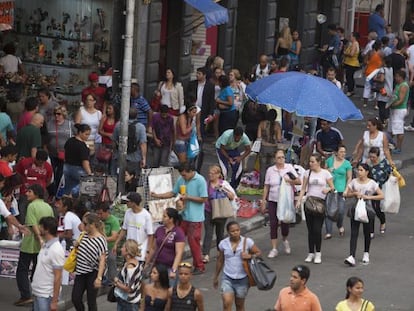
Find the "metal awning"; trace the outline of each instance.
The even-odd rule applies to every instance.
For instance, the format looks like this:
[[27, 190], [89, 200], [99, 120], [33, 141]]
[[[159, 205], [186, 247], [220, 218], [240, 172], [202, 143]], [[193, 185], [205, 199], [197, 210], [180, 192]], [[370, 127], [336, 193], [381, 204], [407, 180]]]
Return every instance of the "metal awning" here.
[[199, 11], [204, 15], [205, 19], [205, 24], [206, 28], [227, 23], [228, 21], [228, 13], [227, 9], [211, 0], [184, 0], [186, 3]]

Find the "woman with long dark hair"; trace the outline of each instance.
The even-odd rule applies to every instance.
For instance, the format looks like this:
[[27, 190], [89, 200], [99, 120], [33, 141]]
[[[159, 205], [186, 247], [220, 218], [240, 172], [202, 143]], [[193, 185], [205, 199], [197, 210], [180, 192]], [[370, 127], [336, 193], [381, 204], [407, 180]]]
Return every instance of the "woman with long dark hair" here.
[[89, 136], [91, 132], [91, 127], [86, 124], [75, 124], [75, 128], [77, 129], [77, 134], [73, 137], [69, 138], [66, 142], [64, 146], [65, 154], [65, 161], [63, 169], [63, 174], [65, 179], [64, 188], [63, 194], [70, 194], [73, 189], [80, 183], [80, 177], [83, 176], [92, 174], [89, 158], [90, 158], [90, 154], [89, 149], [85, 142], [87, 141]]
[[375, 307], [372, 302], [363, 298], [362, 297], [364, 290], [364, 283], [361, 278], [355, 277], [350, 277], [346, 283], [346, 288], [347, 292], [344, 300], [340, 301], [336, 306], [335, 311], [349, 311], [358, 310], [371, 311], [375, 311]]
[[73, 241], [78, 239], [80, 235], [81, 231], [81, 220], [78, 216], [74, 211], [75, 207], [74, 202], [72, 198], [68, 196], [63, 196], [61, 199], [56, 201], [55, 205], [60, 216], [63, 216], [64, 234], [63, 238], [67, 239], [66, 240], [66, 244], [68, 249], [72, 244]]
[[180, 114], [176, 123], [176, 138], [174, 148], [180, 163], [185, 163], [187, 160], [187, 152], [189, 141], [193, 131], [195, 130], [195, 117], [197, 113], [197, 107], [194, 105], [189, 105], [184, 112]]
[[166, 208], [163, 213], [163, 225], [157, 228], [154, 235], [153, 244], [148, 247], [149, 251], [148, 258], [152, 259], [157, 264], [164, 264], [169, 270], [169, 276], [171, 279], [175, 279], [177, 275], [177, 270], [180, 262], [181, 262], [184, 251], [185, 241], [185, 234], [179, 226], [182, 219], [178, 211], [174, 208]]
[[150, 276], [151, 282], [148, 284], [142, 283], [141, 287], [144, 300], [141, 303], [140, 311], [164, 311], [165, 306], [167, 302], [168, 296], [169, 280], [168, 273], [168, 269], [164, 265], [158, 264], [152, 268]]
[[172, 68], [167, 68], [165, 72], [165, 76], [163, 80], [159, 83], [158, 88], [161, 94], [161, 105], [165, 105], [169, 107], [169, 111], [171, 115], [178, 116], [184, 107], [184, 93], [182, 83], [178, 82], [175, 73]]
[[[300, 192], [296, 207], [299, 208], [306, 191], [307, 199], [308, 200], [312, 197], [316, 200], [323, 201], [323, 205], [327, 194], [328, 193], [335, 190], [331, 173], [327, 170], [322, 168], [321, 165], [322, 159], [320, 154], [312, 154], [309, 160], [309, 168], [305, 173], [303, 180], [303, 185]], [[313, 213], [305, 208], [306, 221], [308, 232], [308, 246], [309, 252], [304, 262], [313, 262], [318, 265], [322, 262], [321, 255], [322, 233], [322, 226], [325, 218], [325, 214]]]
[[[380, 160], [380, 151], [378, 147], [371, 147], [369, 151], [369, 159], [367, 162], [370, 166], [372, 178], [375, 182], [377, 182], [380, 188], [382, 189], [383, 184], [387, 181], [392, 171], [392, 167], [389, 164], [386, 159]], [[380, 204], [380, 200], [373, 200], [371, 202], [377, 216], [380, 220], [380, 233], [383, 234], [385, 233], [386, 220], [385, 213], [381, 211]], [[374, 238], [375, 217], [372, 224], [373, 226], [371, 232], [371, 238]]]
[[[348, 185], [344, 193], [344, 197], [353, 197], [364, 200], [366, 204], [366, 208], [369, 221], [368, 223], [363, 223], [364, 241], [364, 252], [362, 260], [363, 264], [368, 264], [370, 261], [369, 253], [371, 240], [371, 232], [375, 215], [375, 213], [371, 205], [371, 200], [380, 200], [384, 198], [383, 193], [379, 186], [371, 177], [369, 165], [365, 163], [358, 164], [357, 178], [354, 178]], [[351, 266], [355, 266], [355, 258], [359, 229], [361, 222], [354, 219], [355, 217], [355, 207], [353, 207], [350, 212], [351, 231], [350, 250], [350, 255], [345, 259], [345, 263]]]
[[349, 41], [347, 45], [344, 50], [344, 67], [346, 78], [347, 87], [347, 91], [346, 96], [354, 96], [354, 91], [355, 83], [354, 76], [355, 72], [360, 68], [360, 64], [358, 59], [359, 55], [360, 49], [358, 41], [359, 37], [359, 32], [352, 32], [350, 36]]

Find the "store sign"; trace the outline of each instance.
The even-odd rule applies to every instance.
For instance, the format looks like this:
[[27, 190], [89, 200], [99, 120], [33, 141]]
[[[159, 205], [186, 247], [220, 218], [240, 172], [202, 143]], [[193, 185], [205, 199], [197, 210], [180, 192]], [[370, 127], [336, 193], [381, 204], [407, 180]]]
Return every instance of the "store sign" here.
[[0, 0], [0, 30], [4, 30], [11, 29], [13, 25], [14, 21], [14, 9], [15, 1], [13, 0], [12, 1], [8, 0]]

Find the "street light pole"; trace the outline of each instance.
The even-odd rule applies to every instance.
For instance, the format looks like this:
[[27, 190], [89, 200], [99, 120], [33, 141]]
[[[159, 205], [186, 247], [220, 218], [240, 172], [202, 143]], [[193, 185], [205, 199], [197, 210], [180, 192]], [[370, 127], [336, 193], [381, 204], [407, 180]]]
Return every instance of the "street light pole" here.
[[134, 27], [134, 22], [135, 0], [126, 0], [126, 27], [124, 47], [123, 72], [122, 73], [122, 96], [121, 107], [120, 130], [118, 149], [119, 158], [118, 159], [119, 170], [118, 179], [118, 191], [123, 193], [125, 190], [125, 180], [124, 178], [126, 166], [128, 131], [129, 112], [130, 104], [131, 74], [132, 68], [133, 39]]

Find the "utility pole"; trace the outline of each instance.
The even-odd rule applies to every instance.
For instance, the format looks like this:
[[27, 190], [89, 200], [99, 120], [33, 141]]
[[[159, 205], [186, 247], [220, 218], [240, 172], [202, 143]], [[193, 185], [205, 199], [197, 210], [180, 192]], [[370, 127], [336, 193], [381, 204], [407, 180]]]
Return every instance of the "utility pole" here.
[[122, 91], [121, 112], [120, 125], [119, 148], [118, 150], [119, 154], [118, 163], [119, 167], [118, 176], [118, 192], [124, 192], [125, 188], [125, 174], [126, 164], [128, 132], [129, 113], [130, 103], [131, 76], [132, 64], [134, 22], [135, 0], [126, 0], [126, 27], [124, 47], [123, 72], [122, 73]]

